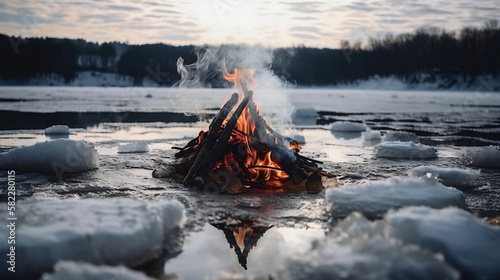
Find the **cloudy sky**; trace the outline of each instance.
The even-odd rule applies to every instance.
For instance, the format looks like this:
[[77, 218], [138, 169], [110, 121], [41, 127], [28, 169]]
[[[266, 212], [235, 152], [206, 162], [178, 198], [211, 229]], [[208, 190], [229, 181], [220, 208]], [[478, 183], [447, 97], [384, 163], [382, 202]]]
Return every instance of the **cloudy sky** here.
[[492, 19], [500, 20], [500, 7], [497, 0], [395, 0], [365, 1], [337, 0], [333, 1], [259, 0], [182, 0], [170, 1], [154, 0], [112, 1], [84, 0], [24, 0], [14, 1], [0, 0], [0, 33], [24, 37], [43, 36], [77, 38], [100, 42], [111, 41], [118, 41], [138, 44], [163, 42], [176, 45], [193, 44], [218, 44], [243, 43], [275, 47], [304, 45], [314, 47], [338, 47], [340, 40], [359, 41], [365, 42], [367, 38], [389, 33], [397, 34], [411, 31], [424, 25], [431, 25], [457, 31], [464, 26], [481, 26], [484, 21]]

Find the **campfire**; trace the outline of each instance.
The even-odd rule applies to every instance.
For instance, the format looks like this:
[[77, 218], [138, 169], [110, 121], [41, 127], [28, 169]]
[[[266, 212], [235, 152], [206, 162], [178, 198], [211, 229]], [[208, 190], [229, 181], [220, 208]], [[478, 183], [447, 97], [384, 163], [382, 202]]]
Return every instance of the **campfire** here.
[[302, 191], [317, 192], [323, 190], [327, 186], [337, 186], [334, 176], [322, 170], [318, 165], [322, 162], [299, 155], [301, 147], [297, 141], [281, 135], [272, 129], [260, 115], [257, 104], [253, 100], [253, 90], [258, 82], [253, 78], [254, 69], [236, 68], [232, 74], [227, 71], [225, 61], [223, 61], [224, 79], [234, 84], [235, 93], [225, 103], [212, 121], [207, 131], [201, 131], [198, 136], [189, 142], [175, 154], [176, 162], [170, 166], [153, 171], [153, 177], [171, 177], [185, 185], [198, 187], [208, 191], [236, 193], [252, 190], [263, 190], [276, 192], [285, 191]]

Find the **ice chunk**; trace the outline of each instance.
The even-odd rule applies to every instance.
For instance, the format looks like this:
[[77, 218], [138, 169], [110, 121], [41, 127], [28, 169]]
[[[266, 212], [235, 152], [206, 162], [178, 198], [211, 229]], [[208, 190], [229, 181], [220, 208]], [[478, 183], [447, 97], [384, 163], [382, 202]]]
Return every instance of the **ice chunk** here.
[[361, 133], [361, 137], [362, 145], [365, 146], [373, 146], [379, 144], [381, 140], [381, 135], [379, 131], [373, 130], [368, 130], [366, 131]]
[[130, 280], [153, 280], [143, 273], [132, 270], [123, 266], [111, 267], [113, 266], [97, 266], [86, 263], [79, 263], [68, 261], [57, 262], [55, 266], [55, 272], [50, 274], [44, 274], [41, 280], [86, 280], [90, 279], [95, 280], [107, 280], [111, 279]]
[[317, 118], [318, 114], [314, 108], [296, 108], [292, 114], [292, 121], [294, 124], [303, 125], [315, 125], [316, 123]]
[[358, 213], [354, 213], [345, 219], [339, 222], [326, 238], [315, 243], [310, 251], [304, 254], [298, 254], [291, 258], [279, 272], [278, 279], [288, 280], [301, 279], [321, 280], [326, 279], [419, 279], [425, 280], [430, 279], [458, 279], [459, 273], [437, 256], [418, 247], [408, 246], [386, 234], [387, 223], [383, 221], [377, 221], [371, 222]]
[[412, 169], [408, 171], [408, 175], [416, 177], [425, 177], [434, 178], [439, 181], [443, 184], [448, 186], [463, 187], [472, 186], [479, 176], [481, 172], [473, 170], [466, 170], [455, 168], [445, 168], [433, 166], [420, 166]]
[[[176, 201], [168, 201], [150, 202], [121, 198], [119, 199], [89, 199], [45, 200], [41, 199], [21, 201], [16, 207], [16, 215], [18, 219], [16, 223], [16, 277], [23, 279], [39, 275], [44, 272], [51, 271], [55, 263], [60, 260], [84, 261], [95, 264], [137, 266], [158, 257], [162, 250], [162, 244], [166, 235], [172, 229], [182, 223], [184, 216], [183, 205]], [[5, 256], [8, 252], [8, 243], [3, 241], [0, 245], [0, 253]], [[1, 236], [7, 236], [7, 227], [0, 227]], [[7, 217], [6, 208], [1, 208], [0, 214]]]
[[442, 208], [450, 206], [465, 208], [465, 197], [462, 192], [456, 189], [445, 186], [433, 179], [425, 179], [397, 177], [393, 177], [385, 180], [369, 182], [355, 185], [348, 185], [340, 187], [327, 189], [325, 193], [325, 203], [329, 211], [337, 216], [346, 216], [352, 212], [361, 212], [369, 217], [379, 216], [390, 209], [395, 209], [410, 205], [427, 206], [435, 208]]
[[136, 142], [125, 144], [119, 145], [118, 149], [118, 153], [143, 153], [148, 152], [148, 143], [144, 141], [136, 141]]
[[97, 152], [93, 145], [87, 141], [81, 140], [77, 141], [68, 139], [58, 139], [53, 141], [40, 142], [30, 146], [19, 147], [11, 150], [6, 153], [0, 155], [0, 170], [12, 169], [21, 172], [30, 172], [53, 173], [61, 171], [68, 172], [81, 172], [99, 168], [98, 156]]
[[45, 130], [45, 134], [48, 135], [67, 135], [70, 133], [69, 128], [68, 126], [64, 125], [54, 125], [46, 129]]
[[332, 124], [331, 129], [332, 131], [351, 132], [361, 132], [366, 131], [366, 126], [364, 125], [365, 124], [346, 121], [337, 121]]
[[415, 244], [433, 251], [443, 253], [447, 262], [461, 271], [463, 279], [500, 279], [500, 228], [487, 225], [466, 211], [452, 208], [437, 210], [421, 207], [412, 207], [393, 213], [389, 213], [386, 218], [391, 227], [391, 234], [395, 237], [402, 240], [406, 243]]
[[381, 158], [390, 158], [409, 159], [413, 160], [418, 159], [427, 159], [436, 158], [437, 154], [436, 150], [432, 147], [424, 145], [411, 142], [384, 142], [379, 144], [374, 147], [374, 156]]
[[361, 137], [362, 137], [362, 141], [374, 141], [379, 140], [381, 139], [381, 135], [380, 131], [372, 130], [368, 130], [364, 132], [362, 132]]
[[407, 142], [421, 143], [417, 135], [413, 133], [404, 131], [389, 131], [388, 133], [383, 136], [382, 141], [385, 142], [392, 142], [396, 141]]
[[477, 167], [500, 168], [500, 150], [499, 146], [489, 146], [487, 147], [476, 147], [468, 149], [466, 153], [464, 154], [463, 158], [466, 164]]

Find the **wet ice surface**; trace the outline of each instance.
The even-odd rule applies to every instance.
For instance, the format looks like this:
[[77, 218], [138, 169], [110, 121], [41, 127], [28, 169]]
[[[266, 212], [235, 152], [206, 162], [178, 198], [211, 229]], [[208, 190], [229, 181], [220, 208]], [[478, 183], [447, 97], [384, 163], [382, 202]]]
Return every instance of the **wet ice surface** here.
[[[94, 144], [99, 156], [99, 169], [77, 174], [62, 174], [63, 181], [55, 175], [44, 175], [36, 173], [16, 174], [18, 200], [37, 194], [61, 199], [76, 198], [130, 197], [147, 200], [176, 199], [185, 205], [187, 221], [184, 227], [185, 239], [181, 254], [166, 261], [163, 271], [166, 275], [173, 273], [188, 279], [203, 279], [206, 275], [215, 277], [237, 273], [258, 276], [268, 275], [290, 256], [308, 251], [313, 240], [323, 238], [341, 219], [326, 212], [323, 194], [243, 195], [218, 195], [195, 191], [167, 179], [156, 179], [151, 176], [153, 169], [160, 164], [173, 161], [174, 146], [183, 146], [209, 125], [207, 121], [229, 94], [229, 90], [203, 90], [186, 95], [170, 89], [124, 88], [1, 88], [0, 93], [0, 116], [13, 117], [13, 112], [35, 112], [42, 115], [50, 113], [56, 122], [33, 129], [19, 126], [0, 131], [0, 152], [24, 145], [30, 145], [52, 139], [44, 134], [44, 129], [54, 124], [65, 124], [66, 111], [82, 117], [94, 111], [104, 118], [95, 120], [89, 125], [70, 125], [69, 139], [87, 141]], [[304, 137], [301, 154], [324, 162], [323, 168], [336, 175], [341, 185], [371, 182], [398, 176], [407, 176], [408, 170], [422, 165], [477, 170], [481, 172], [474, 184], [460, 189], [465, 195], [467, 209], [479, 217], [500, 217], [500, 169], [465, 166], [462, 156], [470, 146], [500, 145], [500, 95], [491, 93], [416, 92], [331, 90], [312, 90], [300, 89], [287, 92], [296, 108], [314, 108], [318, 113], [316, 124], [308, 122], [287, 127], [283, 134]], [[387, 159], [373, 157], [373, 147], [381, 142], [380, 137], [361, 137], [361, 132], [331, 131], [331, 125], [336, 121], [363, 122], [371, 131], [387, 132], [400, 130], [415, 133], [422, 144], [436, 148], [438, 157], [434, 159]], [[228, 243], [222, 231], [211, 225], [228, 217], [249, 218], [274, 227], [267, 230], [258, 241], [258, 245], [248, 255], [248, 271], [242, 267], [233, 248]], [[120, 146], [138, 142], [147, 144], [148, 151], [143, 153], [118, 153]], [[188, 121], [180, 122], [177, 115], [166, 115], [165, 112], [184, 113], [201, 112], [205, 115], [190, 115]], [[0, 170], [0, 185], [7, 186], [7, 173]], [[272, 112], [271, 104], [263, 102], [260, 107], [266, 112]], [[7, 190], [2, 187], [0, 195], [3, 202], [7, 200]], [[158, 275], [158, 269], [144, 268], [149, 274]], [[112, 112], [117, 119], [111, 119], [104, 112]], [[275, 258], [271, 261], [264, 257], [272, 253]], [[155, 114], [138, 117], [141, 112]], [[157, 117], [172, 118], [163, 120]], [[10, 101], [1, 102], [2, 98]]]

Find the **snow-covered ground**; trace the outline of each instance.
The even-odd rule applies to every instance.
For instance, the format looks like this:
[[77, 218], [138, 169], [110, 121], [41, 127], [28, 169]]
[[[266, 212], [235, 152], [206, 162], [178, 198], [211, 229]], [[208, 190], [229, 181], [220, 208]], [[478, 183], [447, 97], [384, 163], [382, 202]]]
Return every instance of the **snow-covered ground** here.
[[[321, 168], [336, 175], [340, 186], [320, 194], [249, 195], [241, 196], [216, 195], [195, 191], [169, 180], [153, 178], [152, 172], [157, 166], [173, 161], [175, 151], [171, 147], [182, 147], [204, 129], [232, 90], [185, 90], [158, 88], [0, 87], [0, 159], [3, 169], [16, 169], [16, 188], [19, 247], [34, 253], [33, 245], [67, 247], [67, 256], [89, 256], [84, 260], [54, 255], [37, 261], [19, 258], [19, 265], [33, 262], [45, 267], [37, 272], [45, 271], [44, 280], [85, 277], [139, 277], [130, 268], [141, 270], [153, 278], [178, 277], [182, 279], [223, 279], [245, 275], [249, 278], [272, 275], [274, 279], [313, 278], [328, 273], [339, 273], [339, 277], [382, 279], [386, 276], [412, 275], [419, 279], [470, 277], [498, 275], [495, 269], [498, 230], [485, 224], [480, 218], [500, 217], [500, 177], [498, 147], [500, 143], [500, 95], [491, 93], [305, 89], [277, 91], [260, 89], [255, 91], [260, 110], [275, 121], [296, 110], [298, 123], [271, 124], [284, 135], [294, 135], [302, 144], [301, 154], [324, 162]], [[228, 243], [226, 233], [213, 225], [229, 215], [233, 218], [248, 218], [258, 220], [260, 225], [272, 226], [258, 239], [257, 246], [248, 252], [247, 271], [240, 264], [235, 251]], [[181, 230], [173, 230], [165, 240], [159, 241], [165, 230], [161, 228], [168, 214], [160, 209], [171, 200], [181, 202], [187, 219]], [[69, 125], [68, 139], [55, 139], [44, 131], [54, 125]], [[334, 122], [362, 124], [367, 131], [331, 131]], [[89, 167], [72, 171], [50, 169], [55, 160]], [[0, 176], [0, 198], [6, 203], [8, 195], [8, 173], [2, 169]], [[62, 237], [71, 233], [79, 240], [80, 245], [66, 246]], [[91, 243], [100, 238], [105, 241], [101, 252], [82, 245]], [[434, 155], [426, 158], [411, 156], [421, 149]], [[405, 155], [394, 158], [378, 157], [381, 150], [392, 155]], [[159, 256], [152, 262], [136, 267], [149, 256]], [[410, 232], [395, 232], [406, 222]], [[139, 250], [135, 243], [142, 244], [141, 248], [154, 251], [157, 255]], [[370, 221], [352, 211], [364, 213], [374, 219]], [[432, 208], [404, 208], [411, 205], [427, 206]], [[481, 262], [475, 260], [479, 251], [483, 251]], [[117, 262], [98, 261], [108, 256]], [[34, 228], [46, 231], [44, 235], [36, 234]], [[76, 157], [67, 150], [79, 151], [81, 155]], [[421, 242], [431, 237], [434, 245]], [[29, 237], [30, 243], [22, 241], [21, 235]], [[54, 243], [41, 242], [51, 236]], [[113, 253], [109, 255], [102, 253], [111, 248]], [[119, 247], [115, 241], [124, 238]], [[300, 125], [300, 117], [308, 120]], [[61, 226], [50, 229], [56, 223]]]

